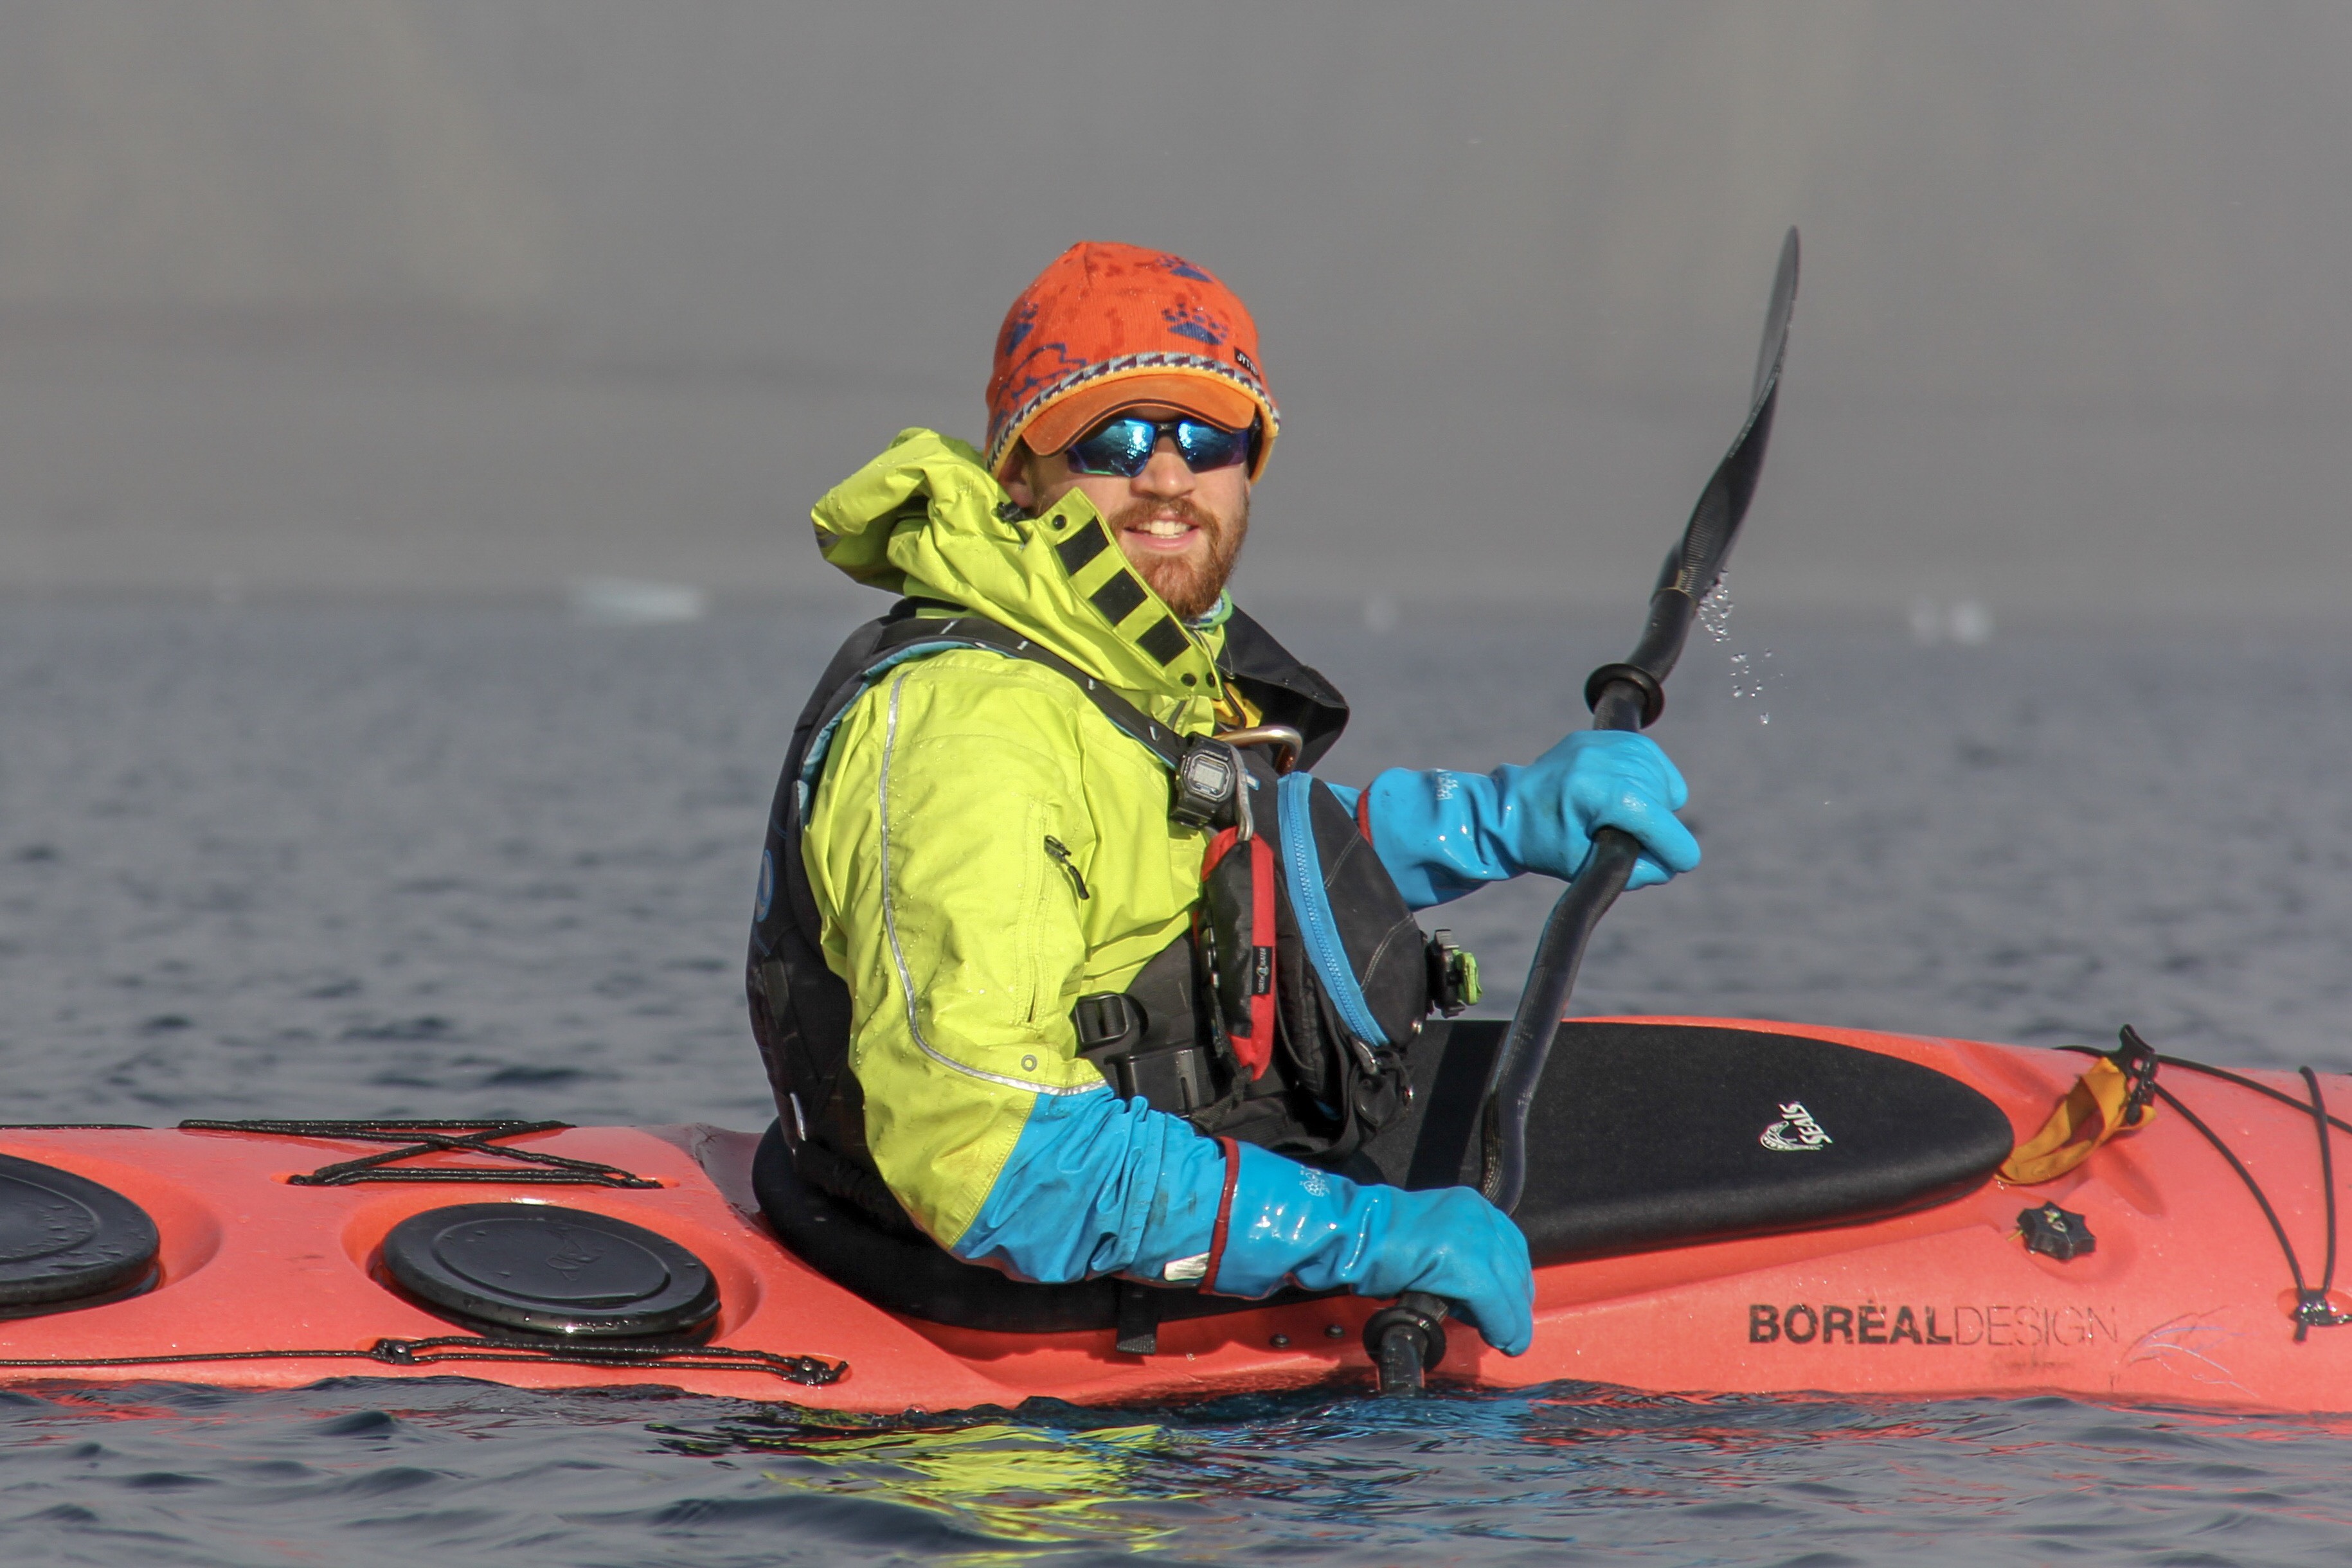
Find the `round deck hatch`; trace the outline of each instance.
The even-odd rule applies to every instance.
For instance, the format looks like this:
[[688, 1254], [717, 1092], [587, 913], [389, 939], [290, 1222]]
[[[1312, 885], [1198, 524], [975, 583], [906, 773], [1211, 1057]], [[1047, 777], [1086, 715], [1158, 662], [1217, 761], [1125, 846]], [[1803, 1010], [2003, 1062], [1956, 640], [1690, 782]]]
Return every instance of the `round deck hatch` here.
[[160, 1244], [152, 1219], [134, 1202], [106, 1186], [69, 1172], [23, 1158], [0, 1155], [0, 1312], [14, 1315], [94, 1303], [89, 1298], [108, 1296], [141, 1281], [152, 1268]]
[[682, 1334], [701, 1327], [717, 1313], [719, 1295], [710, 1270], [691, 1251], [643, 1227], [600, 1214], [548, 1205], [483, 1202], [441, 1207], [410, 1217], [387, 1234], [381, 1257], [392, 1281], [433, 1309], [499, 1328], [583, 1337], [610, 1338]]

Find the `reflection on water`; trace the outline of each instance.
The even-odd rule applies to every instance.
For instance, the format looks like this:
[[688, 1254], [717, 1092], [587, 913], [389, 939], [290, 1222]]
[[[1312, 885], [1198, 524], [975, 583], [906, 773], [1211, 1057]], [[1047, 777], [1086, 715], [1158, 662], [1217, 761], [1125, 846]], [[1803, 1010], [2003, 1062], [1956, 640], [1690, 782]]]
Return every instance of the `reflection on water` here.
[[1180, 1500], [1187, 1494], [1167, 1489], [1165, 1469], [1182, 1474], [1181, 1445], [1166, 1428], [1152, 1424], [1066, 1429], [983, 1421], [980, 1424], [857, 1431], [786, 1410], [770, 1410], [716, 1422], [706, 1427], [662, 1427], [666, 1444], [677, 1452], [712, 1456], [738, 1451], [790, 1456], [805, 1463], [761, 1472], [785, 1490], [840, 1496], [876, 1495], [935, 1510], [944, 1518], [1000, 1541], [1027, 1544], [1087, 1542], [1138, 1548], [1175, 1534], [1175, 1526], [1135, 1506]]

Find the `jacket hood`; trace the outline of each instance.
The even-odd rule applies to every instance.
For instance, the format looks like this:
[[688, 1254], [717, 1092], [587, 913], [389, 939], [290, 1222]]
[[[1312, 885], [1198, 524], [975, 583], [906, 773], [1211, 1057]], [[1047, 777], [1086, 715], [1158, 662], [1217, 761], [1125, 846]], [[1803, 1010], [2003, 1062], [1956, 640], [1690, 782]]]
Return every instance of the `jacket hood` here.
[[819, 547], [828, 561], [857, 582], [989, 616], [1109, 684], [1127, 699], [1183, 732], [1210, 729], [1220, 680], [1215, 662], [1223, 630], [1186, 627], [1131, 568], [1085, 494], [1074, 489], [1036, 519], [1024, 516], [970, 445], [927, 429], [904, 430], [882, 455], [825, 496], [812, 511]]

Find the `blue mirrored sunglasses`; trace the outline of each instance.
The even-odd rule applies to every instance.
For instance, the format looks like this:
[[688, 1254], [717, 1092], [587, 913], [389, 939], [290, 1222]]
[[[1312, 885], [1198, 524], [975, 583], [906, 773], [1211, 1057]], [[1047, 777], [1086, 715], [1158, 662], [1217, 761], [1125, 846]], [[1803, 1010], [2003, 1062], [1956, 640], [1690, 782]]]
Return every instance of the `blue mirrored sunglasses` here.
[[1188, 416], [1161, 422], [1123, 413], [1097, 425], [1066, 450], [1066, 459], [1077, 473], [1133, 478], [1144, 471], [1162, 436], [1173, 440], [1178, 453], [1192, 472], [1200, 473], [1234, 465], [1253, 456], [1258, 426], [1254, 423], [1247, 430], [1234, 431]]

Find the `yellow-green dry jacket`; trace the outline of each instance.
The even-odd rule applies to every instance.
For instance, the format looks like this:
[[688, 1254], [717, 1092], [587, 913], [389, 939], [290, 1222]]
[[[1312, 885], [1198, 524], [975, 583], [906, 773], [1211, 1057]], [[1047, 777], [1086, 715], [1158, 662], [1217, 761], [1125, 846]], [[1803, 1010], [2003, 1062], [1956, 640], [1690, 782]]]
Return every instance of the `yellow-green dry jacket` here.
[[[892, 668], [846, 710], [825, 747], [802, 841], [804, 865], [821, 917], [823, 956], [852, 997], [850, 1067], [863, 1093], [866, 1142], [887, 1188], [934, 1239], [952, 1249], [976, 1218], [1040, 1102], [1108, 1092], [1098, 1069], [1076, 1055], [1071, 1009], [1080, 994], [1124, 989], [1147, 960], [1184, 932], [1198, 895], [1206, 834], [1171, 824], [1165, 765], [1110, 723], [1071, 682], [1041, 666], [982, 650], [937, 653]], [[1130, 569], [1088, 499], [1074, 490], [1041, 518], [1024, 518], [967, 444], [912, 429], [814, 509], [826, 559], [860, 582], [983, 614], [1038, 642], [1179, 733], [1206, 733], [1225, 694], [1217, 665], [1225, 630], [1183, 626]]]

